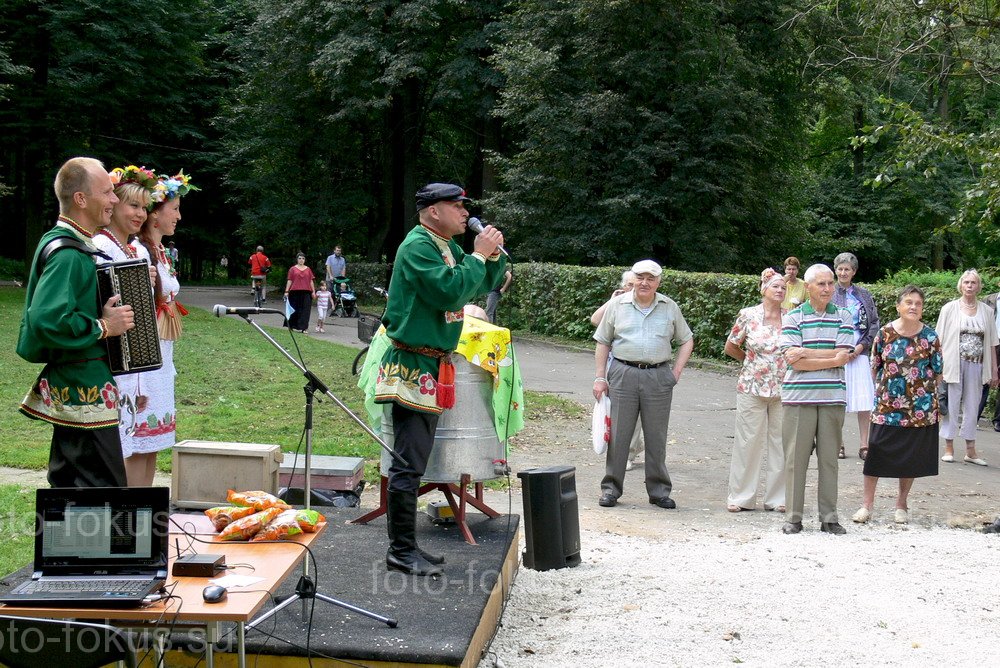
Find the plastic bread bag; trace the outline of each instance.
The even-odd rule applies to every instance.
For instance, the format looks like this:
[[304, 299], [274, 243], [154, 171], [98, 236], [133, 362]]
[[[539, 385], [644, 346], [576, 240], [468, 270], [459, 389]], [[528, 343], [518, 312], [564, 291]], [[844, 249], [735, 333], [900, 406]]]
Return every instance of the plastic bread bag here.
[[248, 540], [262, 530], [264, 526], [280, 514], [283, 510], [276, 508], [270, 508], [235, 521], [227, 526], [220, 534], [220, 539], [227, 541], [235, 541]]
[[313, 510], [300, 509], [296, 511], [296, 519], [300, 528], [307, 533], [315, 533], [317, 530], [317, 525], [321, 522], [326, 522], [326, 517], [317, 511]]
[[594, 452], [599, 455], [603, 454], [606, 452], [611, 436], [611, 403], [608, 394], [604, 393], [601, 398], [596, 402], [593, 410], [592, 423], [592, 441]]
[[275, 496], [267, 492], [258, 490], [254, 491], [237, 492], [233, 490], [227, 490], [227, 501], [234, 505], [253, 507], [255, 510], [260, 511], [275, 507], [279, 508], [283, 510], [290, 508], [290, 506]]
[[297, 510], [291, 509], [282, 512], [273, 519], [262, 529], [251, 538], [251, 542], [262, 541], [272, 541], [281, 540], [302, 533], [301, 529], [296, 518]]
[[256, 510], [252, 507], [236, 506], [220, 506], [205, 510], [204, 513], [212, 522], [217, 531], [221, 531], [234, 521], [253, 514]]

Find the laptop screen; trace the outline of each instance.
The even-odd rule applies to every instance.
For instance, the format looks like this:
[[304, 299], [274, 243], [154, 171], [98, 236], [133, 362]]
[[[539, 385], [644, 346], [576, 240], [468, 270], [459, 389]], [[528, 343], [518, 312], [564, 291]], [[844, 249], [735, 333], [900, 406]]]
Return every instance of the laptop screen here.
[[108, 575], [146, 572], [166, 568], [168, 536], [169, 489], [143, 487], [139, 488], [70, 488], [38, 489], [36, 499], [36, 523], [35, 570], [48, 575], [60, 573]]

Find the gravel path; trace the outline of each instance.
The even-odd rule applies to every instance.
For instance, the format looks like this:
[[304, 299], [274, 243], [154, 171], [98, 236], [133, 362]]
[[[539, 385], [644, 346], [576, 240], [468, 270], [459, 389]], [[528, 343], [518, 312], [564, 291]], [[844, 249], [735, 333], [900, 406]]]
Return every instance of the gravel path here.
[[997, 596], [997, 564], [1000, 559], [1000, 537], [942, 528], [897, 527], [883, 523], [853, 528], [846, 537], [833, 537], [810, 530], [792, 538], [772, 531], [720, 536], [676, 532], [657, 540], [584, 530], [582, 534], [584, 561], [579, 567], [540, 572], [521, 567], [497, 638], [481, 666], [715, 666], [739, 663], [762, 666], [860, 665], [928, 665], [973, 666], [996, 665], [1000, 607]]

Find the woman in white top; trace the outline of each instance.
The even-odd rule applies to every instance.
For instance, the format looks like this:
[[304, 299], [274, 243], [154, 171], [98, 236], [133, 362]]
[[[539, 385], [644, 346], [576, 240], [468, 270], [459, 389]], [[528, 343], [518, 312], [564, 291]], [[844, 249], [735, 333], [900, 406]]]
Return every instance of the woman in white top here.
[[941, 425], [940, 433], [945, 440], [945, 452], [941, 459], [945, 462], [954, 462], [954, 438], [959, 434], [966, 442], [965, 462], [985, 467], [988, 463], [976, 452], [976, 432], [979, 402], [984, 384], [997, 386], [997, 362], [994, 348], [998, 343], [994, 312], [990, 307], [976, 298], [982, 287], [980, 276], [975, 269], [964, 271], [957, 284], [961, 297], [946, 304], [941, 311], [935, 327], [941, 342], [943, 361], [943, 379], [947, 387], [948, 413]]
[[151, 486], [154, 478], [157, 452], [175, 444], [176, 428], [174, 388], [176, 372], [173, 361], [173, 342], [179, 338], [182, 330], [180, 319], [187, 311], [175, 300], [180, 288], [172, 257], [163, 246], [162, 238], [173, 235], [180, 220], [180, 198], [191, 190], [197, 190], [182, 172], [173, 177], [161, 176], [154, 190], [146, 221], [137, 237], [147, 251], [157, 272], [154, 287], [161, 352], [163, 363], [161, 369], [144, 373], [143, 381], [149, 399], [145, 408], [139, 415], [131, 452], [125, 461], [129, 486]]
[[[114, 206], [110, 226], [99, 229], [93, 239], [94, 245], [116, 262], [138, 259], [149, 261], [147, 250], [134, 239], [147, 217], [146, 207], [150, 204], [152, 191], [157, 182], [157, 175], [147, 168], [130, 165], [123, 168], [116, 168], [109, 173], [115, 186], [114, 191], [119, 201]], [[138, 416], [145, 409], [148, 398], [143, 389], [143, 374], [119, 374], [115, 378], [120, 400], [120, 416], [119, 429], [123, 458], [131, 455]], [[150, 280], [155, 282], [155, 269], [150, 267]], [[106, 261], [98, 257], [98, 265]]]

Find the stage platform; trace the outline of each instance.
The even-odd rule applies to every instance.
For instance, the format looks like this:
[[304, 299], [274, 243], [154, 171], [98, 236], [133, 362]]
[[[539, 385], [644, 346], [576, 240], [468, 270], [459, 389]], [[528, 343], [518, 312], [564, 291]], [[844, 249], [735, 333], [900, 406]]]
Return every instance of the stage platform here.
[[[455, 525], [434, 526], [422, 512], [418, 516], [418, 541], [423, 548], [446, 555], [441, 578], [414, 577], [387, 571], [384, 560], [387, 542], [384, 516], [366, 525], [346, 524], [363, 513], [362, 509], [322, 507], [328, 519], [328, 529], [312, 546], [318, 562], [318, 592], [398, 621], [396, 629], [317, 599], [314, 605], [311, 634], [307, 634], [308, 620], [303, 621], [303, 605], [297, 601], [246, 634], [247, 664], [261, 666], [308, 666], [307, 635], [313, 666], [363, 665], [372, 667], [435, 666], [477, 667], [484, 647], [494, 633], [519, 564], [518, 536], [520, 516], [506, 514], [492, 520], [478, 513], [469, 513], [468, 524], [479, 545], [467, 545]], [[167, 666], [204, 666], [203, 646], [203, 640], [178, 629], [172, 634], [166, 659]], [[223, 625], [221, 641], [216, 645], [215, 666], [236, 667], [236, 640], [231, 625]], [[2, 579], [2, 591], [30, 576], [30, 566]], [[278, 591], [278, 596], [294, 593], [300, 567]], [[233, 573], [250, 574], [246, 569], [235, 569]]]

